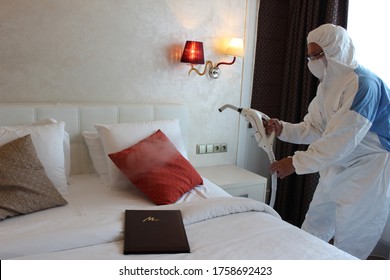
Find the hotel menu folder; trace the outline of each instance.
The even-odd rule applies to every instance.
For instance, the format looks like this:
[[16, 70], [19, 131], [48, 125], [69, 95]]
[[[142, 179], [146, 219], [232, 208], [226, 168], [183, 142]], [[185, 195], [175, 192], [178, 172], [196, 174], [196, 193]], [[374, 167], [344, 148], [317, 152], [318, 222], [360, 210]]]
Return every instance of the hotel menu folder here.
[[190, 249], [181, 214], [180, 210], [125, 210], [124, 233], [124, 254], [152, 254], [175, 253], [189, 253]]

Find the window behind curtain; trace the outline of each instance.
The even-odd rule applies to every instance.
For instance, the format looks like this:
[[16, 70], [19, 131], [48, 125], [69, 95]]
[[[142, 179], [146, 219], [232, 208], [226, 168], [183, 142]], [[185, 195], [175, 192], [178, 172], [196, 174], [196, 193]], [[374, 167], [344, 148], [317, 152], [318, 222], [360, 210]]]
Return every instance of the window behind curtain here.
[[390, 85], [390, 17], [389, 13], [390, 5], [390, 1], [378, 0], [361, 1], [354, 0], [349, 1], [348, 24], [347, 28], [356, 48], [356, 54], [358, 62], [363, 66], [369, 69], [381, 77], [389, 87]]

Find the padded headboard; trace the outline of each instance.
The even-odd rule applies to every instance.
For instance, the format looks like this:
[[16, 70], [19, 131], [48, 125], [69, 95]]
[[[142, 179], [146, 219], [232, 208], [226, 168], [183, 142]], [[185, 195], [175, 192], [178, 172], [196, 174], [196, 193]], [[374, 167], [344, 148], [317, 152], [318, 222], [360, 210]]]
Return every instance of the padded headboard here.
[[83, 104], [71, 103], [65, 104], [37, 103], [0, 103], [0, 126], [29, 124], [43, 119], [52, 118], [66, 123], [65, 130], [70, 134], [71, 150], [71, 174], [76, 174], [93, 172], [93, 167], [89, 155], [88, 150], [81, 132], [86, 130], [95, 131], [94, 125], [98, 123], [101, 124], [109, 124], [130, 122], [160, 120], [165, 119], [178, 119], [179, 121], [185, 144], [187, 144], [188, 114], [187, 108], [181, 104]]

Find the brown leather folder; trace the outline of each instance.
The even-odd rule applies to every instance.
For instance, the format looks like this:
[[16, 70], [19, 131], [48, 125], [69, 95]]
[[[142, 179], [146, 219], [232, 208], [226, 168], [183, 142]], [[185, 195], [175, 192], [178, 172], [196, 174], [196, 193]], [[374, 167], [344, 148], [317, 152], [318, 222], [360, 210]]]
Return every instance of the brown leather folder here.
[[124, 254], [152, 254], [175, 253], [189, 253], [190, 249], [180, 210], [125, 210], [124, 233]]

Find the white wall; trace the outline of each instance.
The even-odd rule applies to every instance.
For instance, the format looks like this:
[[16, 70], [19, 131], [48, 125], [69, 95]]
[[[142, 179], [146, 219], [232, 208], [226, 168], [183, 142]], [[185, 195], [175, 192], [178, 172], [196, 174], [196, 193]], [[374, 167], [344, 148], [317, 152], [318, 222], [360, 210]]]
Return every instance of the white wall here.
[[[390, 25], [390, 17], [387, 15], [390, 7], [390, 2], [381, 0], [370, 0], [369, 4], [365, 1], [350, 1], [348, 11], [348, 23], [347, 30], [353, 41], [356, 50], [356, 54], [358, 62], [371, 70], [381, 77], [389, 87], [390, 85], [390, 71], [389, 67], [390, 61], [390, 56], [386, 53], [390, 42], [390, 38], [388, 29]], [[364, 20], [362, 20], [362, 15], [364, 15]], [[386, 49], [384, 52], [381, 50]]]
[[[196, 166], [230, 163], [236, 163], [239, 126], [239, 115], [232, 112], [219, 113], [217, 109], [226, 102], [239, 106], [242, 98], [242, 86], [244, 61], [241, 57], [231, 66], [221, 66], [222, 76], [217, 80], [199, 76], [194, 73], [187, 77], [189, 66], [179, 62], [183, 46], [186, 40], [198, 40], [204, 42], [205, 58], [215, 62], [232, 59], [221, 52], [226, 41], [232, 37], [244, 37], [247, 29], [247, 5], [255, 0], [111, 0], [0, 0], [0, 102], [83, 102], [106, 103], [145, 102], [169, 102], [188, 104], [190, 110], [189, 155], [191, 162]], [[228, 153], [196, 155], [195, 148], [197, 143], [223, 143], [228, 143]]]

